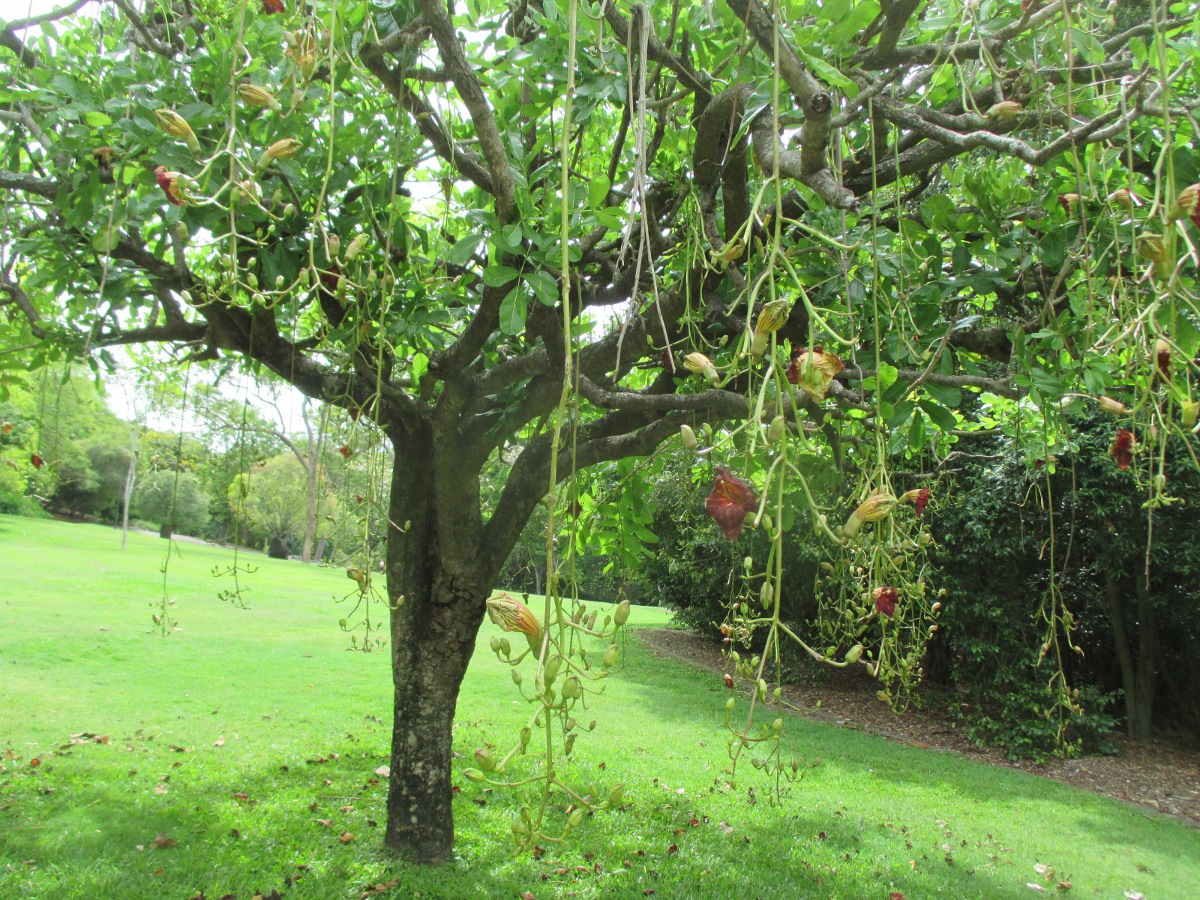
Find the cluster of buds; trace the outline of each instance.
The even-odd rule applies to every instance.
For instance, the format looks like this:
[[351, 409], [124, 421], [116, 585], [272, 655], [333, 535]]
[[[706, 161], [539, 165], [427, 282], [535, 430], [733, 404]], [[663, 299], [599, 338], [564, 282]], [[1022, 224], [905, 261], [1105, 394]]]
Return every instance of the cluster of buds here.
[[270, 91], [260, 86], [248, 83], [242, 83], [237, 86], [237, 92], [242, 101], [253, 107], [268, 107], [276, 112], [280, 112], [282, 108], [280, 103]]
[[295, 64], [306, 81], [312, 77], [316, 67], [316, 42], [313, 36], [307, 32], [299, 30], [285, 34], [287, 48], [284, 55]]
[[690, 372], [697, 374], [702, 374], [714, 388], [720, 385], [720, 376], [713, 362], [704, 354], [697, 352], [693, 352], [686, 355], [684, 359], [684, 367]]
[[788, 320], [790, 313], [790, 302], [784, 299], [777, 299], [765, 305], [759, 313], [755, 326], [752, 339], [751, 350], [752, 355], [759, 356], [764, 353], [769, 341], [769, 336], [780, 329]]
[[301, 142], [293, 138], [285, 138], [276, 141], [269, 146], [260, 157], [257, 164], [257, 170], [264, 173], [273, 163], [279, 160], [286, 160], [295, 156], [303, 146]]
[[541, 626], [535, 614], [523, 603], [505, 592], [500, 592], [486, 600], [486, 608], [490, 619], [505, 632], [520, 632], [524, 634], [531, 649], [536, 651], [541, 642]]
[[844, 368], [844, 364], [838, 357], [819, 346], [815, 346], [812, 351], [803, 350], [796, 354], [785, 375], [789, 382], [799, 387], [811, 396], [813, 400], [819, 402], [824, 399], [833, 380]]
[[898, 502], [897, 498], [887, 492], [877, 492], [869, 497], [860, 504], [849, 517], [842, 527], [842, 532], [846, 537], [851, 538], [857, 535], [863, 524], [880, 522], [890, 514]]
[[183, 117], [171, 110], [163, 108], [156, 110], [155, 114], [157, 122], [162, 131], [172, 137], [183, 140], [194, 155], [200, 155], [201, 149], [198, 139], [190, 125]]

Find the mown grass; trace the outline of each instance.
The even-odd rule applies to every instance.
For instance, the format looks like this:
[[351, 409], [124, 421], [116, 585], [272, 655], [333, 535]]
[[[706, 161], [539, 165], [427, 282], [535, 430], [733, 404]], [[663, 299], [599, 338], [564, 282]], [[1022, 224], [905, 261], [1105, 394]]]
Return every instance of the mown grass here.
[[[513, 856], [508, 827], [524, 796], [466, 783], [456, 801], [458, 856], [438, 870], [401, 865], [380, 850], [385, 784], [373, 774], [387, 759], [390, 686], [386, 653], [353, 653], [335, 623], [346, 611], [335, 602], [354, 586], [341, 572], [254, 557], [249, 609], [239, 610], [216, 598], [229, 579], [213, 579], [212, 569], [230, 564], [229, 551], [185, 543], [171, 560], [165, 585], [179, 629], [161, 639], [149, 619], [163, 595], [164, 541], [136, 534], [121, 552], [119, 534], [107, 528], [0, 517], [0, 886], [1, 898], [239, 898], [276, 891], [289, 899], [360, 897], [368, 885], [399, 881], [382, 896], [396, 898], [536, 897], [783, 898], [993, 898], [1033, 896], [1029, 885], [1071, 881], [1069, 896], [1191, 898], [1200, 879], [1200, 833], [1174, 821], [1041, 779], [824, 725], [794, 720], [787, 729], [809, 769], [781, 808], [767, 804], [767, 784], [747, 769], [730, 789], [725, 778], [724, 689], [716, 678], [651, 656], [630, 640], [623, 667], [591, 705], [600, 724], [580, 739], [566, 772], [582, 783], [627, 784], [627, 806], [590, 818], [567, 847], [548, 846], [543, 857]], [[488, 625], [459, 704], [457, 743], [464, 769], [475, 748], [491, 741], [503, 751], [527, 714], [504, 667], [487, 651]], [[632, 625], [661, 625], [667, 620], [660, 610], [635, 608]], [[1053, 882], [1034, 872], [1038, 864], [1054, 867]], [[160, 833], [177, 844], [155, 848]]]

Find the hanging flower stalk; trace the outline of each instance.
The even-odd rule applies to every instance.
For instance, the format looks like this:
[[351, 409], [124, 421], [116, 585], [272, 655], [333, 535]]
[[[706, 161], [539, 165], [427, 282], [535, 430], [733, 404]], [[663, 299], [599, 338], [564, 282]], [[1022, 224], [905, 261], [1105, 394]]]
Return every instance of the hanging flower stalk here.
[[743, 529], [746, 516], [758, 510], [758, 501], [750, 487], [742, 480], [732, 475], [727, 468], [720, 467], [713, 488], [706, 501], [706, 513], [715, 520], [727, 538], [732, 541], [737, 540]]

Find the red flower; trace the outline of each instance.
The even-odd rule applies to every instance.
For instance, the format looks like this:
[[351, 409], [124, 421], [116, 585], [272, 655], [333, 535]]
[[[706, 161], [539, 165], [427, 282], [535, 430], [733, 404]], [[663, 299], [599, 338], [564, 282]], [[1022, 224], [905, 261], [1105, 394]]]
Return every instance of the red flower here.
[[163, 166], [158, 166], [155, 170], [156, 181], [165, 194], [170, 203], [181, 206], [187, 205], [186, 198], [178, 182], [179, 173], [169, 171]]
[[38, 454], [35, 453], [31, 455], [30, 460], [35, 469], [41, 469], [45, 463], [44, 459]]
[[749, 486], [744, 482], [731, 474], [727, 468], [720, 467], [712, 490], [706, 501], [706, 513], [716, 521], [727, 538], [732, 541], [740, 537], [747, 514], [757, 511], [758, 502]]
[[1135, 442], [1133, 433], [1128, 429], [1118, 429], [1110, 447], [1110, 455], [1121, 470], [1126, 470], [1132, 465]]
[[352, 420], [357, 421], [361, 413], [360, 407], [353, 406], [348, 409], [348, 414]]
[[731, 675], [727, 674], [724, 677], [724, 682], [727, 689], [733, 689], [734, 683]]
[[1155, 342], [1154, 350], [1155, 356], [1155, 360], [1158, 372], [1164, 380], [1170, 379], [1171, 353], [1171, 346], [1164, 340], [1160, 339]]
[[285, 8], [282, 0], [263, 0], [263, 10], [266, 15], [271, 15], [285, 12]]
[[918, 517], [922, 515], [929, 503], [931, 496], [931, 490], [927, 486], [922, 488], [910, 490], [901, 496], [900, 500], [903, 502], [911, 502]]
[[873, 597], [877, 611], [881, 614], [889, 618], [893, 618], [898, 598], [898, 593], [895, 587], [889, 586], [883, 586], [876, 589], [873, 593]]
[[336, 293], [342, 274], [341, 268], [336, 265], [331, 265], [328, 270], [319, 270], [318, 274], [318, 278], [321, 284], [328, 293]]
[[353, 452], [352, 448], [347, 444], [341, 446], [338, 451], [347, 460], [349, 459]]

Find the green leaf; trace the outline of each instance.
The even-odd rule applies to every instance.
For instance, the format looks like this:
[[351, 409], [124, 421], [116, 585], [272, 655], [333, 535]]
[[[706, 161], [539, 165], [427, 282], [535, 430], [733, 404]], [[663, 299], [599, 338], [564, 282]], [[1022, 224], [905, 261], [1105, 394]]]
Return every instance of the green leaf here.
[[500, 330], [507, 335], [517, 335], [523, 330], [527, 313], [527, 297], [519, 284], [509, 292], [501, 303], [500, 312]]
[[484, 234], [474, 234], [457, 241], [449, 250], [446, 257], [447, 263], [458, 266], [466, 265], [473, 257], [477, 249], [484, 240]]
[[944, 432], [950, 432], [958, 427], [958, 420], [952, 412], [935, 401], [924, 398], [918, 401], [918, 405], [930, 418], [937, 427]]
[[120, 223], [114, 222], [113, 224], [100, 228], [93, 236], [91, 242], [93, 248], [99, 252], [104, 253], [110, 252], [116, 247], [120, 240], [121, 235], [120, 228]]
[[108, 126], [113, 124], [112, 118], [103, 112], [95, 111], [89, 111], [84, 114], [84, 121], [91, 127], [96, 128]]
[[497, 287], [507, 284], [519, 277], [520, 273], [514, 268], [504, 265], [496, 264], [488, 267], [483, 274], [483, 280], [488, 286]]
[[559, 290], [554, 278], [544, 271], [539, 271], [530, 275], [526, 280], [541, 303], [552, 308], [559, 301]]

